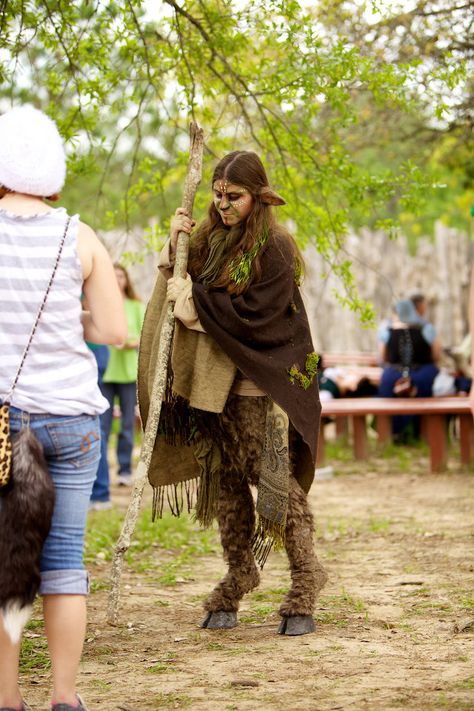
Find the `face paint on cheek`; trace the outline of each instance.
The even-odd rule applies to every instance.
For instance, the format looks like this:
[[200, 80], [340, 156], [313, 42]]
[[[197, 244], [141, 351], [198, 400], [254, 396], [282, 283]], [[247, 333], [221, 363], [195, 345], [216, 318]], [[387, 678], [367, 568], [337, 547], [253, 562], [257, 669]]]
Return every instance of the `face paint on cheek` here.
[[229, 204], [230, 212], [235, 216], [240, 217], [240, 213], [238, 208], [238, 204], [236, 203], [231, 203]]
[[232, 210], [235, 216], [242, 220], [246, 218], [251, 210], [252, 200], [248, 193], [244, 193], [242, 197], [232, 203], [231, 204]]

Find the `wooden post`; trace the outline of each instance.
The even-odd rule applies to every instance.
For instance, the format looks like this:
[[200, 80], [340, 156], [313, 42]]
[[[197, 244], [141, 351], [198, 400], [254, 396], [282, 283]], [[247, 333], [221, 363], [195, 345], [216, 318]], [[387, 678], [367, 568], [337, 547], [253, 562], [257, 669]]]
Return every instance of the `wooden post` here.
[[357, 415], [353, 417], [353, 446], [355, 459], [360, 460], [365, 460], [368, 456], [368, 444], [366, 428], [366, 419], [365, 415]]
[[446, 415], [442, 414], [431, 414], [426, 416], [427, 424], [427, 432], [430, 451], [430, 467], [432, 474], [441, 471], [446, 467], [447, 451], [447, 438]]
[[[108, 601], [107, 620], [110, 624], [117, 624], [121, 574], [124, 555], [129, 548], [139, 512], [143, 491], [147, 478], [158, 427], [162, 401], [166, 386], [168, 360], [172, 342], [174, 327], [173, 303], [168, 302], [167, 313], [161, 331], [155, 378], [153, 384], [148, 417], [142, 441], [139, 463], [137, 469], [131, 499], [114, 552], [111, 573], [111, 588]], [[184, 187], [182, 206], [191, 217], [196, 192], [202, 176], [203, 130], [193, 121], [190, 127], [190, 154], [187, 174]], [[189, 235], [180, 231], [178, 238], [175, 265], [173, 274], [184, 278], [186, 275], [189, 246]]]
[[376, 426], [378, 437], [378, 446], [383, 445], [391, 441], [392, 437], [392, 418], [388, 415], [382, 415], [376, 414]]
[[461, 461], [463, 465], [469, 465], [471, 461], [471, 455], [473, 431], [473, 419], [471, 414], [467, 414], [465, 415], [460, 415], [460, 443]]

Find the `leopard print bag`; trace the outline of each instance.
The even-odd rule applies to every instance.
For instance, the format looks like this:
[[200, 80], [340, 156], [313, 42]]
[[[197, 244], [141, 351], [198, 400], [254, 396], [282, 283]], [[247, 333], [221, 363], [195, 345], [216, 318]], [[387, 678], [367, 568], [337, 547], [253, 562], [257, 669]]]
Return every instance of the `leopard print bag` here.
[[0, 489], [8, 484], [10, 478], [12, 457], [12, 445], [10, 435], [9, 412], [9, 404], [6, 402], [0, 405]]

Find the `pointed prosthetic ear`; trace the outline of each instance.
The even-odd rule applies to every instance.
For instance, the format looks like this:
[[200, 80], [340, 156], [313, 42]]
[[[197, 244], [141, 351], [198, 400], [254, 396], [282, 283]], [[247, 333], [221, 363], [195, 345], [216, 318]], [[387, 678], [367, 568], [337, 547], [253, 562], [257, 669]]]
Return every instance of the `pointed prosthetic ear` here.
[[280, 205], [285, 205], [286, 201], [277, 193], [268, 186], [262, 188], [259, 195], [260, 199], [263, 203], [277, 206]]

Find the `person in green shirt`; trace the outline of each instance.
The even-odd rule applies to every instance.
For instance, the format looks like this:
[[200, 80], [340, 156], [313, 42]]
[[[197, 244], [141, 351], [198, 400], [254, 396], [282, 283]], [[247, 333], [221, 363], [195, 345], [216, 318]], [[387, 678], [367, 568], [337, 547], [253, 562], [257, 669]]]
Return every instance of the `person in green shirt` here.
[[[136, 383], [138, 359], [138, 349], [140, 336], [145, 310], [145, 306], [135, 292], [126, 269], [118, 264], [114, 264], [115, 273], [123, 298], [128, 327], [127, 341], [120, 347], [111, 347], [108, 365], [104, 375], [101, 387], [102, 392], [109, 402], [111, 407], [102, 415], [102, 435], [108, 443], [112, 424], [114, 402], [117, 397], [121, 412], [120, 423], [120, 430], [117, 442], [118, 476], [118, 484], [124, 486], [131, 486], [132, 458], [135, 428]], [[102, 468], [102, 477], [109, 479], [108, 466]]]

